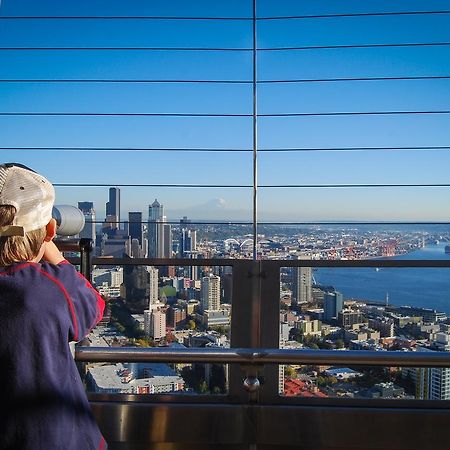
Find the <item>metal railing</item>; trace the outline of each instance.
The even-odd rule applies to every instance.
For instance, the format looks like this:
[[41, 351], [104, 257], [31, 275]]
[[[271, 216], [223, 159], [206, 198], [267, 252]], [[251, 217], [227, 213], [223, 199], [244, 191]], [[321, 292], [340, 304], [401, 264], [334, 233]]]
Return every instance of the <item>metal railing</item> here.
[[[382, 260], [378, 259], [356, 260], [285, 260], [193, 259], [106, 258], [102, 257], [90, 258], [90, 245], [83, 245], [81, 261], [85, 260], [84, 268], [91, 269], [94, 265], [111, 266], [173, 266], [177, 267], [200, 266], [232, 267], [232, 311], [230, 348], [178, 348], [76, 347], [76, 361], [81, 362], [145, 362], [230, 364], [229, 396], [219, 396], [224, 402], [303, 403], [311, 400], [302, 398], [282, 398], [279, 393], [279, 364], [355, 366], [432, 367], [450, 367], [450, 352], [419, 352], [348, 350], [292, 350], [279, 348], [280, 331], [279, 326], [280, 299], [279, 295], [280, 269], [284, 267], [319, 267], [350, 268], [365, 267], [408, 268], [450, 268], [450, 260]], [[325, 398], [312, 400], [324, 403], [359, 404], [361, 400]], [[92, 398], [117, 401], [122, 395], [91, 394]], [[125, 395], [127, 401], [149, 400], [149, 396]], [[189, 395], [182, 400], [205, 401], [205, 396]], [[162, 400], [161, 396], [156, 395], [149, 401]], [[170, 395], [171, 401], [178, 402], [177, 395]], [[377, 405], [377, 400], [370, 400], [373, 405]], [[80, 259], [71, 259], [75, 264]], [[403, 402], [396, 399], [395, 404]], [[408, 405], [415, 401], [408, 400]], [[430, 403], [422, 401], [416, 403]]]
[[188, 348], [184, 349], [170, 348], [116, 348], [94, 347], [76, 347], [76, 359], [80, 362], [155, 362], [178, 363], [232, 363], [256, 365], [269, 364], [325, 365], [389, 366], [416, 367], [450, 367], [450, 352], [435, 352], [431, 353], [386, 351], [380, 352], [361, 350], [332, 351], [328, 350], [305, 350], [246, 348]]

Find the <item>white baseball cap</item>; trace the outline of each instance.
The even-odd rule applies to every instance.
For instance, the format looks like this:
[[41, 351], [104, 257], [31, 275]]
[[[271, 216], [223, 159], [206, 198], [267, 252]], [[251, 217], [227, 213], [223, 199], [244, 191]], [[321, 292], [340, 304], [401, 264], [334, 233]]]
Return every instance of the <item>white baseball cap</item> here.
[[13, 205], [16, 209], [16, 214], [12, 225], [0, 227], [0, 236], [24, 236], [26, 232], [33, 231], [42, 228], [48, 224], [52, 217], [52, 210], [55, 199], [55, 193], [53, 185], [44, 177], [25, 166], [17, 163], [5, 163], [0, 165], [0, 205]]

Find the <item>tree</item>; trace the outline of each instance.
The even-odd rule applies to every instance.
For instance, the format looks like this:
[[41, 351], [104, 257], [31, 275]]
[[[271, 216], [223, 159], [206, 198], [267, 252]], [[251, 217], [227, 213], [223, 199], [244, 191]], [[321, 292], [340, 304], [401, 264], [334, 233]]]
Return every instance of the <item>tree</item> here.
[[199, 385], [198, 392], [201, 394], [205, 394], [209, 392], [208, 387], [208, 386], [205, 380], [203, 380]]
[[290, 340], [294, 340], [301, 343], [303, 340], [303, 335], [300, 330], [296, 328], [292, 328], [289, 333], [289, 338]]
[[140, 347], [149, 347], [149, 342], [145, 339], [141, 338], [136, 340], [136, 344]]
[[284, 372], [286, 377], [293, 378], [297, 375], [297, 373], [295, 369], [291, 366], [286, 366]]
[[175, 341], [176, 341], [176, 339], [175, 335], [171, 332], [169, 332], [166, 336], [166, 343], [170, 344], [171, 343]]
[[197, 329], [196, 328], [196, 324], [194, 320], [189, 320], [186, 325], [188, 329], [193, 330]]

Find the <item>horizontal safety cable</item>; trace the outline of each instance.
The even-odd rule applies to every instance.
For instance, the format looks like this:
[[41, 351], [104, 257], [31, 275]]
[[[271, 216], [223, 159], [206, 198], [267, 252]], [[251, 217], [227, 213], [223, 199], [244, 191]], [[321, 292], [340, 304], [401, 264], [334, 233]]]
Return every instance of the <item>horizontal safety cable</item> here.
[[46, 151], [69, 151], [82, 152], [86, 151], [113, 152], [141, 151], [146, 152], [152, 151], [159, 152], [253, 152], [253, 149], [231, 149], [219, 148], [215, 149], [209, 148], [151, 148], [129, 147], [0, 147], [0, 150], [18, 150], [23, 151], [23, 150]]
[[178, 84], [187, 83], [199, 83], [222, 84], [253, 84], [253, 81], [237, 80], [183, 80], [179, 79], [167, 80], [162, 80], [153, 79], [155, 80], [111, 79], [0, 79], [0, 83], [180, 83]]
[[277, 113], [267, 114], [257, 114], [258, 117], [288, 117], [311, 116], [341, 116], [364, 115], [394, 115], [435, 114], [450, 114], [450, 110], [429, 110], [427, 111], [369, 111], [365, 112], [361, 111], [354, 111], [332, 112], [310, 113], [283, 113], [275, 114]]
[[[245, 149], [241, 148], [163, 148], [125, 147], [7, 147], [3, 146], [0, 150], [29, 151], [52, 151], [85, 152], [125, 152], [129, 151], [144, 152], [205, 152], [209, 153], [220, 152], [246, 152], [253, 153], [253, 149], [249, 148]], [[258, 149], [259, 153], [280, 152], [304, 152], [327, 151], [345, 152], [350, 151], [393, 151], [450, 150], [450, 146], [438, 146], [409, 146], [397, 147], [393, 146], [365, 147], [332, 147], [276, 148], [264, 148]]]
[[258, 152], [297, 152], [334, 151], [338, 152], [361, 151], [419, 151], [424, 150], [428, 151], [435, 150], [450, 150], [450, 146], [406, 146], [398, 147], [393, 146], [363, 147], [365, 146], [357, 147], [324, 147], [298, 148], [258, 149]]
[[[117, 184], [107, 183], [53, 183], [54, 186], [63, 187], [108, 187], [112, 186], [121, 187], [149, 187], [182, 188], [253, 188], [253, 185], [241, 185], [219, 184], [162, 184], [156, 183], [148, 184], [144, 183], [140, 184], [132, 183], [121, 183]], [[437, 183], [413, 184], [406, 183], [404, 184], [317, 184], [313, 185], [297, 184], [269, 185], [259, 184], [257, 188], [340, 188], [386, 188], [409, 187], [450, 187], [449, 183], [435, 184]]]
[[450, 79], [450, 76], [446, 75], [438, 75], [434, 76], [390, 76], [368, 77], [353, 77], [331, 78], [322, 78], [300, 79], [271, 80], [265, 80], [257, 81], [257, 84], [286, 83], [311, 83], [334, 82], [344, 82], [373, 81], [398, 81], [421, 80], [431, 80]]
[[252, 114], [229, 114], [225, 113], [221, 114], [209, 113], [93, 113], [85, 112], [87, 113], [75, 112], [0, 112], [0, 116], [95, 116], [106, 117], [110, 116], [125, 117], [141, 116], [142, 117], [253, 117]]
[[346, 13], [327, 14], [305, 15], [280, 16], [264, 17], [259, 17], [256, 19], [262, 21], [279, 20], [304, 19], [322, 19], [337, 18], [360, 17], [394, 16], [422, 15], [429, 15], [450, 14], [450, 10], [435, 10], [433, 11], [409, 11], [387, 12]]
[[[230, 48], [222, 47], [0, 47], [0, 51], [201, 51], [218, 51], [241, 52], [253, 52], [253, 48], [237, 47]], [[328, 45], [312, 46], [277, 47], [263, 48], [256, 48], [257, 52], [280, 51], [322, 50], [333, 49], [348, 49], [371, 48], [408, 47], [450, 46], [450, 42], [431, 42], [429, 43], [419, 42], [417, 43], [385, 43], [363, 44]]]
[[326, 45], [314, 46], [300, 46], [282, 47], [260, 48], [255, 49], [260, 52], [262, 51], [266, 52], [271, 51], [289, 51], [316, 50], [339, 49], [349, 49], [372, 48], [406, 47], [418, 47], [441, 46], [449, 46], [450, 42], [433, 42], [427, 43], [420, 42], [416, 43], [385, 43], [363, 44]]
[[[253, 117], [253, 115], [244, 113], [240, 114], [218, 113], [117, 113], [63, 112], [0, 112], [0, 116], [91, 116], [108, 117], [112, 116], [117, 117], [203, 117]], [[288, 113], [256, 114], [257, 117], [293, 117], [330, 116], [344, 116], [383, 115], [407, 115], [430, 114], [450, 114], [450, 110], [427, 110], [425, 111], [353, 111], [331, 112], [305, 113]]]
[[253, 17], [203, 17], [173, 16], [4, 16], [0, 16], [0, 20], [176, 20], [221, 21], [252, 21]]
[[[450, 225], [450, 222], [440, 221], [369, 221], [371, 222], [363, 221], [335, 221], [312, 221], [308, 222], [282, 221], [275, 222], [271, 221], [258, 221], [258, 226], [284, 226], [299, 225], [304, 226], [327, 225], [334, 225], [338, 226], [345, 225], [423, 225]], [[180, 220], [169, 220], [165, 221], [154, 221], [151, 223], [160, 223], [174, 225], [187, 228], [192, 225], [222, 225], [226, 226], [239, 225], [252, 226], [254, 222], [248, 221], [234, 221], [230, 220], [216, 221], [203, 221], [189, 220], [189, 222], [184, 223], [180, 223]], [[116, 221], [113, 223], [128, 224], [147, 224], [149, 220], [137, 221]], [[86, 223], [95, 224], [103, 224], [106, 222], [101, 220], [91, 221], [86, 219]]]
[[0, 51], [219, 51], [242, 52], [252, 52], [254, 48], [234, 47], [0, 47]]
[[[227, 21], [252, 21], [253, 17], [200, 17], [178, 16], [107, 16], [94, 15], [90, 16], [6, 16], [0, 17], [0, 20], [188, 20]], [[429, 15], [450, 14], [449, 10], [430, 10], [426, 11], [396, 11], [352, 13], [320, 14], [310, 15], [274, 16], [266, 16], [258, 17], [255, 19], [259, 21], [278, 20], [301, 19], [321, 19], [334, 18], [357, 17], [395, 16], [422, 15]]]
[[[193, 80], [171, 79], [166, 80], [162, 79], [95, 79], [0, 79], [0, 83], [118, 83], [142, 84], [149, 83], [162, 84], [166, 83], [183, 84], [183, 83], [192, 84], [198, 83], [199, 84], [247, 84], [252, 85], [254, 81], [248, 80]], [[450, 75], [437, 75], [435, 76], [391, 76], [369, 77], [354, 77], [332, 78], [291, 79], [277, 80], [261, 80], [255, 82], [258, 84], [296, 83], [312, 83], [335, 82], [381, 81], [398, 81], [421, 80], [443, 80], [450, 79]]]

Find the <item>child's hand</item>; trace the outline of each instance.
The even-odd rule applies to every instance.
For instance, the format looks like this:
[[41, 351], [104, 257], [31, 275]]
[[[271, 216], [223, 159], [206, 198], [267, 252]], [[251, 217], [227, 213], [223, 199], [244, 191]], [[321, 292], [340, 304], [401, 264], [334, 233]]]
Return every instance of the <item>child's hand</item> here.
[[48, 241], [50, 242], [44, 242], [44, 250], [43, 259], [48, 262], [52, 264], [57, 264], [65, 260], [65, 259], [53, 241]]

